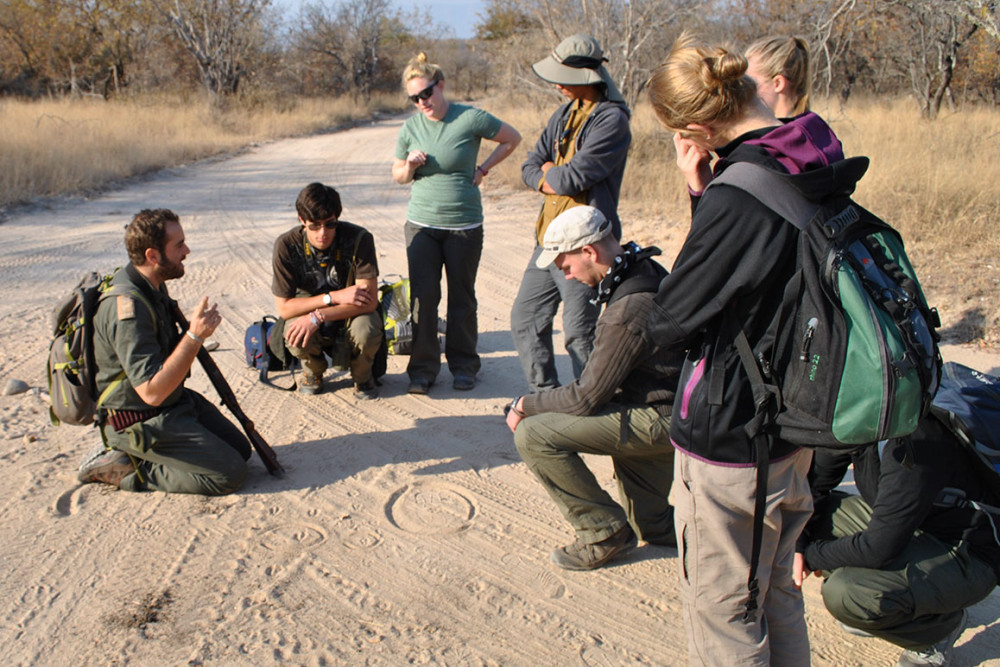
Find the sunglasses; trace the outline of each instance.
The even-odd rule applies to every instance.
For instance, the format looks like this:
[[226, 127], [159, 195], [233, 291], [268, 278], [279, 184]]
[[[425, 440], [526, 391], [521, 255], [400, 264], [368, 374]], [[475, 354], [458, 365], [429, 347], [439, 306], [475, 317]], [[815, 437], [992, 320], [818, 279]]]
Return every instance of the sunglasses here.
[[414, 104], [417, 104], [419, 100], [428, 100], [433, 94], [433, 90], [438, 82], [436, 81], [419, 92], [408, 96], [409, 101]]
[[335, 229], [337, 225], [337, 220], [335, 217], [324, 221], [316, 222], [307, 222], [306, 225], [307, 229], [311, 231], [319, 231], [324, 228], [330, 230]]

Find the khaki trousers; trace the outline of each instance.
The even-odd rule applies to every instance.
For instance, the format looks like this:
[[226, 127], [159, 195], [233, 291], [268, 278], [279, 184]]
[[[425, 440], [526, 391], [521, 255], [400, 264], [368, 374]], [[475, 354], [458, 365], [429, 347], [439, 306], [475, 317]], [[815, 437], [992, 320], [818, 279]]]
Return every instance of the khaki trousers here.
[[752, 543], [756, 470], [754, 466], [734, 467], [706, 462], [679, 450], [675, 457], [675, 479], [669, 499], [674, 508], [679, 553], [680, 585], [684, 620], [688, 635], [690, 664], [710, 666], [747, 665], [802, 667], [810, 664], [810, 653], [801, 592], [794, 587], [792, 575], [795, 544], [813, 509], [807, 476], [813, 453], [806, 449], [770, 463], [763, 537], [758, 569], [759, 593], [756, 623], [743, 623]]
[[[364, 384], [372, 379], [372, 369], [375, 357], [381, 344], [383, 334], [381, 317], [377, 311], [347, 319], [346, 323], [350, 349], [350, 373], [355, 384]], [[324, 352], [329, 351], [335, 342], [335, 338], [324, 335], [325, 327], [310, 339], [309, 344], [303, 348], [285, 344], [290, 354], [300, 360], [307, 371], [315, 377], [322, 377], [328, 366], [328, 362]], [[294, 321], [298, 318], [292, 318], [286, 324]]]

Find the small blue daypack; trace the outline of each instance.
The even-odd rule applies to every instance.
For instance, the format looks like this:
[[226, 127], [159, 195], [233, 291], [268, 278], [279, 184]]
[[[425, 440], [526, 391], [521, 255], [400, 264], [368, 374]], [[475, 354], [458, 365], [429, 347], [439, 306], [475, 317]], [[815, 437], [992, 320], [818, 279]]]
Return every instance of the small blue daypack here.
[[954, 362], [948, 362], [943, 365], [940, 385], [929, 411], [953, 432], [974, 460], [980, 464], [978, 468], [996, 496], [1000, 498], [1000, 379]]
[[[294, 370], [298, 365], [298, 360], [286, 354], [282, 357], [275, 353], [271, 344], [271, 340], [275, 332], [275, 326], [278, 322], [277, 318], [266, 315], [249, 325], [245, 333], [245, 359], [248, 366], [260, 370], [259, 378], [262, 383], [283, 390], [290, 391], [296, 388], [294, 381], [291, 387], [281, 387], [273, 383], [268, 377], [269, 371]], [[279, 332], [279, 342], [281, 339], [281, 332]]]

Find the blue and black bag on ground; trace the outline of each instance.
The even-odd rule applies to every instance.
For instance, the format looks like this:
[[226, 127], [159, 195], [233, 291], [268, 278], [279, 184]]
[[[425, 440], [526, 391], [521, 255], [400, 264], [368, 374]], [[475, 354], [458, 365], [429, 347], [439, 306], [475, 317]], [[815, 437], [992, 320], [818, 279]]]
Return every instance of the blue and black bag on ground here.
[[[269, 315], [265, 316], [249, 325], [245, 333], [245, 359], [248, 366], [259, 370], [259, 378], [262, 383], [288, 392], [297, 388], [294, 379], [294, 369], [299, 367], [298, 359], [289, 355], [284, 345], [283, 328], [284, 321]], [[274, 384], [268, 377], [269, 373], [283, 370], [293, 371], [293, 383], [291, 387], [282, 387]]]
[[943, 365], [941, 384], [931, 406], [931, 414], [945, 425], [950, 430], [975, 462], [975, 466], [996, 497], [1000, 498], [1000, 378], [986, 374], [955, 362], [948, 362]]

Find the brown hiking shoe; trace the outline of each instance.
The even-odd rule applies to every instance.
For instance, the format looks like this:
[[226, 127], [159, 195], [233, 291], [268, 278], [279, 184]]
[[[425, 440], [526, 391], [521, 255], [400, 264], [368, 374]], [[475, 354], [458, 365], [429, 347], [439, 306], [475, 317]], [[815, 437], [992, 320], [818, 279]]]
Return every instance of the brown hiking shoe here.
[[589, 544], [583, 543], [578, 539], [572, 544], [555, 550], [551, 553], [550, 558], [555, 565], [563, 569], [572, 570], [591, 570], [601, 567], [614, 558], [629, 552], [637, 545], [637, 538], [630, 525], [626, 523], [623, 527], [601, 542]]
[[85, 460], [81, 466], [78, 475], [78, 481], [85, 484], [89, 483], [100, 482], [119, 487], [122, 479], [135, 471], [135, 467], [128, 455], [120, 451], [110, 449], [94, 453]]
[[307, 371], [303, 373], [302, 378], [298, 385], [298, 392], [309, 395], [313, 395], [321, 393], [323, 390], [323, 380], [321, 376], [317, 376]]
[[354, 394], [357, 399], [364, 400], [373, 400], [379, 398], [379, 392], [373, 380], [370, 380], [364, 383], [355, 384]]

